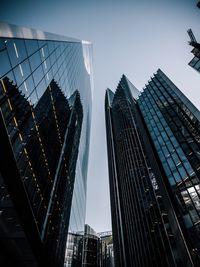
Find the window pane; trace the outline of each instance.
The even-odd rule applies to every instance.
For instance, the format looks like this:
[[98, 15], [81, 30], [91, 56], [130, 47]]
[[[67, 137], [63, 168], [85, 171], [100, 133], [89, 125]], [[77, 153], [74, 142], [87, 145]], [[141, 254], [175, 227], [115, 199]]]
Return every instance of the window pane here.
[[6, 50], [5, 50], [1, 52], [0, 53], [0, 77], [4, 76], [5, 74], [11, 70], [11, 66], [9, 60]]

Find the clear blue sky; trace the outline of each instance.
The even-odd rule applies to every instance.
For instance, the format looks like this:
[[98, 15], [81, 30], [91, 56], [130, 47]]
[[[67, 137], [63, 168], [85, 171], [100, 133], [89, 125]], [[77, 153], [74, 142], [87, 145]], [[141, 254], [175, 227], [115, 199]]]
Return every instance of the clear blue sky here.
[[109, 194], [104, 116], [104, 99], [105, 89], [108, 87], [114, 90], [122, 74], [126, 74], [129, 79], [140, 90], [157, 69], [161, 68], [173, 81], [192, 101], [200, 109], [200, 75], [187, 65], [192, 57], [188, 43], [187, 29], [191, 27], [200, 42], [200, 10], [195, 6], [198, 1], [192, 0], [112, 0], [45, 0], [41, 1], [19, 0], [12, 0], [1, 3], [0, 14], [0, 20], [15, 24], [34, 28], [91, 41], [93, 45], [94, 59], [94, 80], [95, 86], [94, 93], [91, 144], [88, 180], [87, 213], [86, 222], [94, 228], [97, 232], [111, 229]]

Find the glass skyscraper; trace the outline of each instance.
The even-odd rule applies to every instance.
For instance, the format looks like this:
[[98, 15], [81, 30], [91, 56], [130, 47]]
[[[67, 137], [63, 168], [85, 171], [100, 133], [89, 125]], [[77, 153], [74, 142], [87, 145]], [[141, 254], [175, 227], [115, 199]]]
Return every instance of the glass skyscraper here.
[[[4, 266], [63, 266], [67, 239], [70, 240], [70, 234], [84, 231], [85, 217], [87, 170], [89, 146], [91, 114], [92, 73], [91, 46], [89, 42], [74, 39], [26, 28], [0, 23], [0, 144], [0, 242], [1, 246], [0, 259]], [[70, 266], [70, 252], [66, 251], [69, 261]]]
[[195, 37], [191, 29], [189, 29], [188, 32], [190, 39], [190, 40], [189, 44], [194, 47], [193, 48], [191, 52], [194, 56], [192, 60], [188, 63], [189, 65], [190, 66], [199, 72], [200, 72], [200, 44], [197, 42]]
[[[194, 106], [160, 69], [159, 69], [141, 93], [123, 76], [114, 95], [110, 90], [107, 90], [105, 103], [109, 169], [114, 248], [116, 266], [130, 266], [130, 262], [134, 262], [133, 266], [199, 266], [199, 258], [200, 254], [199, 247], [200, 243], [199, 226], [200, 220], [199, 216], [200, 160], [199, 154], [200, 132], [200, 113]], [[117, 265], [118, 261], [122, 264]]]
[[87, 267], [113, 267], [113, 255], [112, 250], [113, 252], [112, 241], [112, 232], [110, 232], [96, 233], [89, 225], [85, 225], [85, 232], [84, 237], [82, 241], [83, 245], [83, 251], [82, 264], [76, 266], [78, 267], [82, 266]]

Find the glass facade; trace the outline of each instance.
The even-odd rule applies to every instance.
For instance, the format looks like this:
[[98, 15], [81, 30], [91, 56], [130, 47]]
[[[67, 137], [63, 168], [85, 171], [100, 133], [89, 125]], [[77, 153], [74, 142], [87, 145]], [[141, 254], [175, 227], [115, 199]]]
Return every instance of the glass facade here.
[[200, 246], [200, 236], [199, 227], [200, 219], [199, 215], [200, 209], [200, 179], [200, 113], [196, 108], [168, 78], [160, 69], [157, 72], [144, 89], [138, 100], [138, 103], [147, 127], [165, 173], [167, 179], [166, 183], [169, 183], [171, 192], [174, 197], [174, 204], [179, 222], [182, 227], [190, 253], [194, 262], [194, 266], [199, 266]]
[[[63, 266], [67, 234], [84, 231], [86, 200], [87, 167], [88, 161], [91, 114], [92, 73], [91, 56], [91, 44], [87, 42], [30, 29], [15, 27], [0, 22], [0, 93], [1, 121], [1, 149], [2, 153], [0, 167], [1, 185], [0, 220], [6, 228], [10, 224], [15, 234], [13, 238], [13, 251], [19, 242], [17, 226], [24, 237], [25, 243], [29, 243], [33, 267], [50, 262], [48, 266]], [[11, 245], [8, 241], [7, 231], [4, 230], [3, 240], [7, 245], [6, 254], [12, 255]], [[16, 265], [19, 260], [21, 266], [28, 266], [25, 260], [16, 253], [16, 258], [12, 259]], [[11, 174], [7, 167], [6, 159], [11, 161], [13, 166]], [[33, 224], [31, 233], [27, 224], [26, 219]], [[13, 185], [21, 188], [17, 193]], [[25, 246], [19, 244], [19, 250]], [[22, 199], [27, 202], [22, 206]], [[12, 215], [10, 206], [14, 207]], [[28, 209], [27, 217], [24, 209]], [[5, 262], [10, 258], [5, 256]], [[12, 173], [12, 183], [10, 176]]]
[[189, 62], [189, 66], [190, 66], [199, 72], [200, 72], [200, 44], [197, 42], [195, 37], [191, 29], [190, 29], [187, 31], [190, 38], [190, 40], [189, 44], [194, 47], [191, 52], [194, 56], [192, 60]]
[[112, 232], [102, 232], [97, 234], [100, 236], [100, 266], [105, 267], [114, 267], [114, 260], [113, 243]]
[[133, 86], [124, 75], [119, 83], [115, 94], [108, 89], [106, 93], [105, 110], [106, 118], [107, 141], [111, 204], [115, 266], [175, 266], [184, 266], [180, 256], [177, 252], [177, 247], [163, 202], [163, 198], [159, 189], [157, 181], [159, 178], [160, 173], [154, 172], [153, 168], [156, 164], [156, 160], [150, 161], [152, 151], [148, 151], [146, 145], [149, 142], [136, 100], [140, 92]]
[[199, 72], [200, 72], [200, 58], [199, 58], [195, 56], [194, 56], [192, 60], [189, 62], [189, 66], [190, 66]]
[[114, 267], [113, 258], [113, 249], [112, 236], [112, 232], [96, 233], [90, 226], [86, 224], [84, 234], [81, 233], [77, 234], [71, 234], [68, 240], [68, 252], [66, 256], [65, 266], [69, 266], [78, 267], [82, 266], [89, 267]]
[[101, 266], [100, 263], [100, 257], [99, 259], [100, 253], [99, 254], [100, 245], [100, 239], [96, 232], [95, 232], [93, 228], [91, 228], [87, 223], [85, 226], [83, 241], [83, 250], [82, 265], [80, 266], [89, 267], [97, 267]]

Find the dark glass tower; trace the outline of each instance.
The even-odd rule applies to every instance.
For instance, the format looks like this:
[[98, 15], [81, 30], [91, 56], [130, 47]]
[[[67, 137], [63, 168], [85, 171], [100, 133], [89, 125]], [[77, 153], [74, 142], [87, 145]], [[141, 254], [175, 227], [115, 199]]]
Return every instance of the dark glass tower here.
[[174, 204], [174, 209], [178, 219], [190, 253], [195, 265], [199, 267], [200, 247], [200, 236], [199, 227], [200, 219], [199, 215], [200, 211], [200, 201], [199, 197], [200, 189], [200, 112], [170, 80], [160, 69], [145, 88], [138, 101], [138, 104], [140, 108], [160, 161], [164, 169], [165, 174], [167, 178], [166, 182], [169, 187], [169, 193], [173, 196], [172, 200]]
[[146, 86], [142, 94], [123, 76], [114, 95], [108, 88], [105, 101], [109, 172], [114, 249], [116, 266], [199, 266], [199, 246], [200, 242], [199, 231], [199, 178], [198, 174], [200, 170], [199, 149], [199, 125], [200, 113], [192, 104], [166, 76], [162, 71], [158, 70], [156, 74]]
[[190, 36], [190, 41], [189, 43], [193, 48], [191, 52], [194, 56], [192, 60], [188, 63], [189, 65], [190, 66], [199, 72], [200, 72], [200, 45], [197, 41], [191, 29], [189, 29], [188, 32], [189, 38]]
[[96, 233], [90, 226], [86, 224], [85, 227], [85, 231], [83, 241], [83, 252], [82, 265], [80, 266], [89, 267], [100, 267], [100, 239], [98, 235]]
[[83, 251], [82, 264], [76, 266], [80, 266], [89, 267], [113, 267], [113, 255], [112, 232], [107, 232], [99, 233], [97, 234], [89, 225], [85, 225], [85, 232], [83, 240]]
[[87, 168], [89, 143], [91, 100], [91, 75], [90, 44], [86, 42], [29, 29], [16, 27], [1, 23], [0, 28], [0, 148], [0, 246], [0, 261], [5, 266], [63, 266], [67, 239], [71, 232], [76, 233], [84, 230]]
[[100, 236], [100, 254], [100, 266], [103, 267], [114, 267], [114, 258], [113, 247], [113, 243], [112, 232], [102, 232], [97, 234]]
[[77, 234], [71, 234], [70, 239], [68, 243], [70, 253], [67, 254], [66, 264], [69, 264], [69, 260], [72, 267], [78, 267], [114, 267], [113, 262], [113, 252], [112, 233], [110, 232], [96, 233], [90, 226], [86, 224], [85, 227], [84, 235], [81, 233]]

